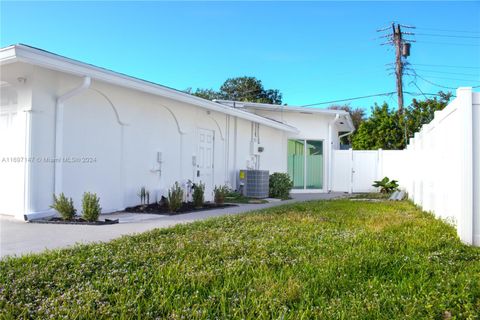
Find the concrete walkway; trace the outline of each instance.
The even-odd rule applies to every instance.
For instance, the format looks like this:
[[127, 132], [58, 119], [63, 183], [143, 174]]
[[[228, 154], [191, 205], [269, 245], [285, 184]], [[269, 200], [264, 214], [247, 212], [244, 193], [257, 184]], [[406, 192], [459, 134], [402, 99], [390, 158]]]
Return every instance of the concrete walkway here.
[[86, 243], [112, 240], [123, 235], [139, 233], [157, 228], [163, 228], [182, 223], [187, 223], [214, 217], [242, 213], [302, 201], [334, 199], [345, 195], [341, 193], [330, 193], [328, 194], [292, 194], [293, 200], [271, 202], [264, 204], [242, 204], [236, 207], [230, 207], [214, 210], [200, 211], [172, 216], [164, 215], [120, 213], [102, 215], [100, 218], [119, 219], [120, 224], [99, 226], [77, 225], [37, 224], [24, 222], [5, 216], [0, 216], [0, 257], [40, 252], [46, 249], [53, 249], [67, 247], [79, 243]]

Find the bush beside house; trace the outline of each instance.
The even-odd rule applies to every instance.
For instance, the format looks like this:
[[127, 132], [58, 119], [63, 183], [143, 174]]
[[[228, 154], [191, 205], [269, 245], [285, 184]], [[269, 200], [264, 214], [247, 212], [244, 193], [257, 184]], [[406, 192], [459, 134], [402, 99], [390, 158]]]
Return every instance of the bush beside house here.
[[278, 198], [284, 200], [289, 198], [289, 194], [293, 186], [293, 182], [289, 177], [288, 173], [277, 173], [270, 174], [269, 183], [269, 196], [273, 198]]
[[99, 197], [94, 193], [86, 192], [83, 194], [82, 205], [82, 215], [84, 219], [91, 222], [93, 221], [97, 221], [99, 216], [101, 212], [101, 208], [99, 202]]
[[65, 193], [60, 193], [58, 197], [54, 194], [53, 197], [53, 203], [50, 207], [55, 210], [59, 213], [63, 220], [71, 220], [75, 217], [76, 213], [76, 209], [74, 207], [73, 200], [72, 198], [68, 198], [63, 194]]

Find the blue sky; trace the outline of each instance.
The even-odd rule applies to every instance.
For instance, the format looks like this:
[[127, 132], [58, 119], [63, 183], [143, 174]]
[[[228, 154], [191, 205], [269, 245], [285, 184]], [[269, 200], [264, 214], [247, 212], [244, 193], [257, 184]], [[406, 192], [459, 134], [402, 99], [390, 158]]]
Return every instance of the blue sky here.
[[[383, 42], [375, 30], [395, 22], [416, 26], [412, 54], [408, 60], [419, 75], [433, 83], [449, 87], [480, 85], [480, 2], [205, 2], [9, 2], [1, 1], [0, 42], [2, 47], [16, 43], [24, 43], [72, 58], [182, 90], [189, 87], [218, 89], [225, 79], [242, 75], [254, 76], [262, 80], [266, 88], [276, 88], [282, 92], [284, 103], [299, 105], [395, 91], [395, 79], [385, 65], [394, 61], [394, 48], [379, 45]], [[369, 110], [372, 103], [387, 101], [393, 108], [397, 104], [395, 95], [352, 101], [351, 105]], [[417, 78], [416, 84], [424, 93], [435, 93], [443, 88]], [[420, 93], [419, 89], [412, 83], [413, 77], [405, 77], [405, 91]]]

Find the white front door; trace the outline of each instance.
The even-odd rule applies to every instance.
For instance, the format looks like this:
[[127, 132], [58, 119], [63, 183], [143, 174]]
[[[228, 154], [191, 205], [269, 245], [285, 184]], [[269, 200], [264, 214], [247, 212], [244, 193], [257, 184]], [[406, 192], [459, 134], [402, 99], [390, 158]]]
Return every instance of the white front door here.
[[197, 164], [195, 182], [201, 182], [205, 184], [205, 200], [212, 200], [213, 189], [214, 173], [213, 174], [214, 166], [214, 131], [210, 130], [202, 129], [198, 129], [198, 143]]

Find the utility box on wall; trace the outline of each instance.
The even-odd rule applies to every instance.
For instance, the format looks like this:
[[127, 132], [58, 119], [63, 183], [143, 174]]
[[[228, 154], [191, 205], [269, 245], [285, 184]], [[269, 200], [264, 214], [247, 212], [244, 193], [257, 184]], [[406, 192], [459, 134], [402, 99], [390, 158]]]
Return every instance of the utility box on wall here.
[[253, 198], [267, 198], [269, 194], [269, 170], [240, 170], [238, 178], [237, 190], [245, 196]]

